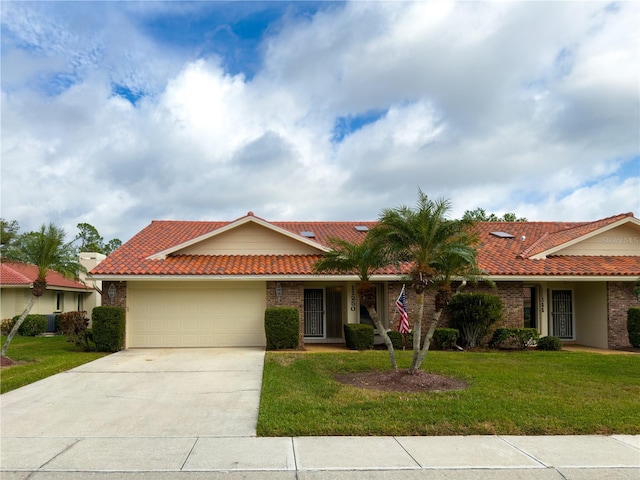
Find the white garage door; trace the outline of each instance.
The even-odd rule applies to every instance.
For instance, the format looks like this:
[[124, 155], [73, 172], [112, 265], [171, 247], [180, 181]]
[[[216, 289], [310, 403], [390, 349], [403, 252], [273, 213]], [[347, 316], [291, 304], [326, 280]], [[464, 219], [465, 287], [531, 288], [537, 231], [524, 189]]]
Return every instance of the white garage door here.
[[129, 282], [127, 292], [127, 347], [214, 347], [237, 346], [262, 346], [266, 345], [264, 329], [264, 312], [266, 305], [266, 286], [264, 282]]

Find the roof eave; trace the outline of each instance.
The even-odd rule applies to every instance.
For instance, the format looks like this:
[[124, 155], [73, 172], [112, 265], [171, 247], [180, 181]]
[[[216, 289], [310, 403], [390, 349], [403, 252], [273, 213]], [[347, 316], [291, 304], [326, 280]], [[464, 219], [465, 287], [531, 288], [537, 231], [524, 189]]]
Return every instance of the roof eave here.
[[568, 281], [637, 281], [639, 275], [634, 275], [630, 274], [626, 275], [569, 275], [571, 274], [565, 275], [525, 275], [520, 274], [516, 275], [487, 275], [483, 278], [494, 281], [515, 281], [532, 282], [536, 281], [541, 282], [545, 281], [549, 282]]

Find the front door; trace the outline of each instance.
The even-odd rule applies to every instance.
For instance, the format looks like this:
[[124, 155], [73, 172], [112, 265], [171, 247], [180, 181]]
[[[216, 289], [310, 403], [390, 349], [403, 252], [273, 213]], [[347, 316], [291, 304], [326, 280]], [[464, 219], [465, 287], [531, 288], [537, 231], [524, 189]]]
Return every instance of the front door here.
[[325, 338], [325, 323], [324, 300], [324, 290], [321, 288], [312, 288], [310, 289], [304, 289], [304, 336], [307, 338]]
[[572, 290], [552, 290], [551, 295], [551, 307], [552, 329], [552, 334], [562, 339], [571, 340], [574, 338], [573, 328], [574, 324], [574, 320], [572, 294]]

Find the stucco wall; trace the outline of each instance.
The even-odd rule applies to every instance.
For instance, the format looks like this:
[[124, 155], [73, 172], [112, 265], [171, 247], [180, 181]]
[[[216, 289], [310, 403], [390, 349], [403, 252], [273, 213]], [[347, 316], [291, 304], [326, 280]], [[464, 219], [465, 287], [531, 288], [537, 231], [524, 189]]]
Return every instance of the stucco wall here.
[[[43, 295], [36, 300], [29, 314], [49, 314], [76, 311], [78, 307], [78, 293], [74, 292], [62, 292], [51, 290], [46, 290]], [[11, 318], [22, 313], [31, 299], [32, 296], [29, 288], [4, 288], [0, 290], [1, 319]], [[57, 310], [57, 293], [63, 293], [64, 297], [62, 310]]]
[[575, 282], [573, 289], [574, 293], [575, 315], [575, 332], [576, 342], [580, 344], [602, 348], [607, 348], [607, 290], [605, 282]]

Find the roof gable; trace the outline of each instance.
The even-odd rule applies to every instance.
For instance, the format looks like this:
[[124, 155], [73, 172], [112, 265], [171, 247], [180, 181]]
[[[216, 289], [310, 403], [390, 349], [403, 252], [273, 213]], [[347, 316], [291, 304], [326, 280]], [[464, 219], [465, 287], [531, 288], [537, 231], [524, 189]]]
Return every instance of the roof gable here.
[[246, 216], [178, 244], [149, 256], [153, 260], [164, 259], [171, 255], [208, 255], [231, 254], [306, 254], [321, 253], [329, 249], [305, 236], [299, 235], [260, 218], [249, 212]]
[[[634, 217], [630, 212], [592, 222], [577, 224], [571, 227], [547, 233], [520, 255], [524, 258], [543, 259], [553, 255], [640, 255], [640, 221]], [[612, 238], [621, 239], [620, 241], [607, 241]]]
[[302, 238], [292, 238], [290, 232], [283, 233], [253, 222], [247, 222], [233, 228], [211, 235], [204, 239], [200, 239], [195, 243], [172, 253], [171, 255], [282, 255], [290, 254], [302, 255], [323, 253], [324, 248], [316, 244], [312, 245]]

